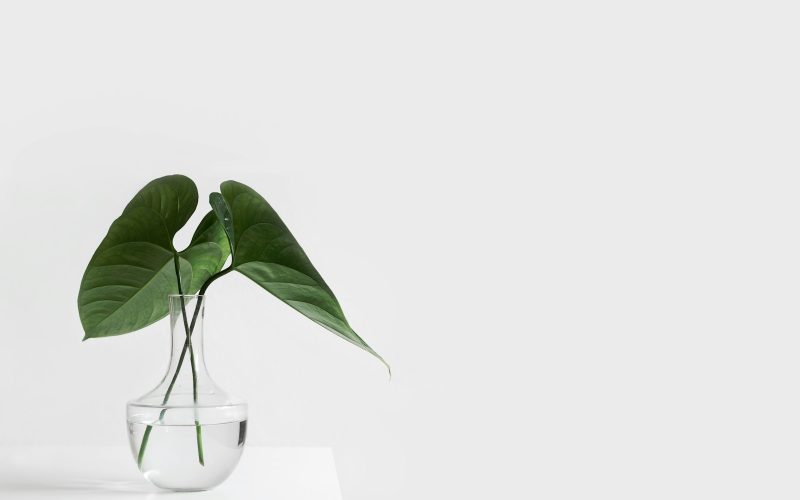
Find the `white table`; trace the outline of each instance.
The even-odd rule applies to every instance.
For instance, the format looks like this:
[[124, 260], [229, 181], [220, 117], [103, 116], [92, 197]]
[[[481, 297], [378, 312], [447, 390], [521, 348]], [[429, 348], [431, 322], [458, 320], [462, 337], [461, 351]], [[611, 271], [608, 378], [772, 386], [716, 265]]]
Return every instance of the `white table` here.
[[331, 448], [280, 448], [247, 446], [237, 468], [228, 480], [214, 490], [195, 493], [171, 493], [154, 487], [141, 476], [127, 447], [59, 446], [0, 446], [0, 500], [25, 499], [70, 499], [74, 498], [105, 499], [154, 499], [179, 496], [183, 499], [222, 500], [270, 499], [279, 500], [342, 500]]

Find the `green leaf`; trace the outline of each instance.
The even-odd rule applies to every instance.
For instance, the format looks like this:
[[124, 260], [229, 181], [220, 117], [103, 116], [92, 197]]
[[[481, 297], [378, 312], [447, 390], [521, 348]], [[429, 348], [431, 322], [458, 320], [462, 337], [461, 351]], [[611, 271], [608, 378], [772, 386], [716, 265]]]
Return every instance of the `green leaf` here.
[[232, 222], [232, 219], [229, 208], [222, 195], [217, 192], [210, 193], [209, 200], [210, 204], [219, 222], [223, 227], [228, 240], [231, 251], [233, 251], [234, 246], [234, 234]]
[[226, 181], [221, 186], [221, 193], [231, 217], [232, 267], [308, 318], [348, 341], [374, 355], [389, 368], [388, 364], [352, 329], [344, 315], [337, 299], [286, 226], [265, 199], [246, 185], [233, 181]]
[[[114, 222], [92, 257], [83, 276], [78, 297], [79, 314], [85, 333], [84, 339], [124, 334], [144, 327], [164, 317], [168, 313], [167, 295], [179, 292], [175, 272], [173, 239], [177, 231], [188, 221], [197, 206], [197, 191], [194, 183], [187, 176], [173, 175], [153, 180], [138, 192]], [[192, 262], [201, 269], [206, 259], [199, 256], [202, 243], [198, 243], [195, 248], [180, 260], [180, 274], [182, 283], [192, 283]], [[198, 242], [204, 238], [213, 240], [207, 236], [210, 224], [198, 236]]]
[[[198, 198], [196, 186], [190, 178], [182, 175], [170, 175], [152, 181], [139, 191], [124, 209], [123, 214], [138, 207], [147, 207], [152, 209], [160, 215], [169, 234], [173, 236], [184, 226], [196, 209]], [[169, 245], [172, 249], [171, 239]]]

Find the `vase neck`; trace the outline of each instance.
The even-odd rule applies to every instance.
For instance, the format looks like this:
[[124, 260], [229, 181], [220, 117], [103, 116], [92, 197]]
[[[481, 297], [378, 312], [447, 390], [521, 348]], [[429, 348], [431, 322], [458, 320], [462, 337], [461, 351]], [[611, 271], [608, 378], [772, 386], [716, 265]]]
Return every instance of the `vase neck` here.
[[[171, 351], [170, 362], [167, 377], [174, 376], [183, 356], [183, 364], [178, 375], [178, 381], [180, 385], [191, 384], [192, 374], [191, 363], [199, 378], [207, 378], [203, 344], [204, 328], [204, 313], [206, 297], [202, 295], [169, 295], [169, 309], [171, 333]], [[187, 343], [187, 332], [190, 339]]]

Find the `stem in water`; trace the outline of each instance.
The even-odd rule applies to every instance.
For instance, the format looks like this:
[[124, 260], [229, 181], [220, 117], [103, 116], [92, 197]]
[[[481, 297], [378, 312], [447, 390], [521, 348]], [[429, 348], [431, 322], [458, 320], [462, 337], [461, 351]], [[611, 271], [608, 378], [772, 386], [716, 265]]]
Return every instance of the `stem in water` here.
[[[218, 278], [230, 272], [233, 268], [229, 267], [211, 276], [202, 286], [198, 293], [198, 299], [190, 325], [188, 322], [179, 274], [179, 261], [176, 254], [174, 259], [178, 283], [179, 293], [181, 297], [182, 314], [186, 336], [186, 340], [180, 355], [175, 372], [162, 401], [164, 405], [168, 402], [185, 358], [187, 350], [189, 351], [193, 377], [193, 401], [197, 404], [197, 379], [195, 367], [193, 350], [191, 346], [191, 336], [194, 330], [204, 295], [209, 285]], [[140, 446], [137, 461], [139, 468], [141, 467], [145, 452], [153, 426], [147, 425]], [[199, 421], [195, 419], [199, 463], [204, 466], [204, 458], [201, 427]], [[159, 421], [163, 419], [167, 409], [163, 408], [159, 415]]]

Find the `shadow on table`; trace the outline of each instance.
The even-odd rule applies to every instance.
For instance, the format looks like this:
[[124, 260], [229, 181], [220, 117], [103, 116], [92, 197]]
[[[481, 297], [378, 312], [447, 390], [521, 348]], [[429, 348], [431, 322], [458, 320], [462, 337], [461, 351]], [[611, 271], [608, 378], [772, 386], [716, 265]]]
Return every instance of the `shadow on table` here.
[[79, 479], [57, 478], [13, 477], [3, 474], [4, 478], [0, 482], [0, 493], [31, 493], [36, 492], [49, 493], [78, 494], [85, 495], [114, 493], [118, 494], [147, 495], [157, 495], [161, 493], [142, 481], [117, 480]]

